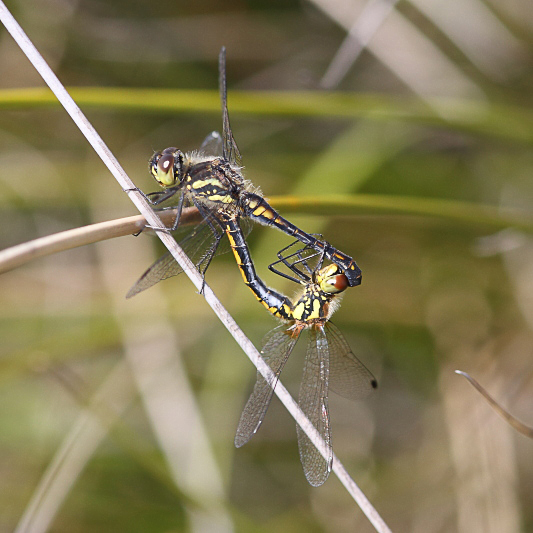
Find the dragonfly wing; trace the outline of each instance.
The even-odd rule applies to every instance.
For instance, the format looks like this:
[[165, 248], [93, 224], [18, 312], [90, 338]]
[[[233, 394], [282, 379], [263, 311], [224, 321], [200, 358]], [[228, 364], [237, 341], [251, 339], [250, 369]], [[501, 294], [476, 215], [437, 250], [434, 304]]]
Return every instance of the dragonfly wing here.
[[240, 218], [239, 219], [239, 225], [244, 236], [247, 237], [250, 233], [253, 227], [254, 223], [254, 222], [251, 218], [247, 217], [242, 217]]
[[[188, 228], [184, 228], [186, 235], [179, 241], [179, 245], [199, 270], [201, 270], [201, 266], [211, 257], [228, 250], [217, 251], [213, 249], [216, 238], [208, 224], [204, 221], [192, 229]], [[171, 254], [167, 252], [151, 265], [131, 288], [125, 297], [129, 298], [149, 288], [159, 282], [170, 277], [180, 274], [183, 270]]]
[[299, 395], [299, 406], [320, 434], [326, 445], [326, 458], [321, 454], [298, 424], [297, 426], [298, 443], [301, 461], [307, 481], [313, 486], [320, 486], [326, 481], [331, 470], [333, 454], [331, 443], [330, 423], [327, 403], [329, 364], [329, 351], [327, 338], [323, 328], [320, 326], [316, 328], [309, 328], [309, 336], [307, 352], [305, 359], [303, 375]]
[[298, 339], [298, 334], [292, 335], [292, 331], [284, 324], [270, 331], [265, 337], [263, 347], [261, 351], [262, 357], [274, 373], [273, 381], [269, 382], [258, 372], [254, 388], [242, 412], [238, 425], [235, 438], [235, 447], [242, 447], [257, 432], [263, 420], [271, 400], [280, 374]]
[[126, 298], [130, 298], [139, 293], [149, 288], [159, 282], [170, 277], [180, 274], [183, 270], [168, 251], [149, 267], [130, 289], [126, 295]]
[[325, 328], [329, 347], [330, 363], [330, 388], [336, 393], [343, 397], [353, 400], [361, 399], [377, 388], [377, 380], [359, 359], [355, 356], [341, 332], [333, 323], [327, 322]]
[[208, 156], [223, 156], [223, 143], [221, 134], [217, 131], [213, 131], [205, 138], [200, 147], [199, 151], [203, 153]]
[[219, 90], [221, 99], [223, 127], [223, 155], [225, 159], [239, 167], [242, 167], [242, 162], [241, 155], [233, 136], [230, 124], [227, 103], [226, 64], [226, 51], [224, 46], [219, 55]]

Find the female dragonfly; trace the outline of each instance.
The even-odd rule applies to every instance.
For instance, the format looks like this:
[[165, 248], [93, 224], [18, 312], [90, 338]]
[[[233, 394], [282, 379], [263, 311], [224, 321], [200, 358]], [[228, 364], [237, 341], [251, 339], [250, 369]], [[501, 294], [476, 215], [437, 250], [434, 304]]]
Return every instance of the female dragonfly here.
[[[230, 217], [226, 222], [226, 229], [236, 260], [246, 284], [271, 314], [286, 323], [269, 332], [263, 341], [262, 355], [274, 374], [274, 380], [268, 383], [259, 372], [253, 391], [244, 408], [238, 426], [235, 439], [236, 448], [244, 445], [259, 429], [272, 398], [273, 392], [282, 370], [303, 331], [308, 331], [308, 342], [298, 400], [299, 405], [326, 443], [328, 452], [325, 459], [297, 424], [297, 431], [300, 459], [308, 482], [314, 486], [320, 486], [325, 482], [331, 470], [333, 457], [328, 406], [328, 387], [342, 396], [354, 400], [363, 398], [377, 387], [377, 380], [353, 353], [340, 330], [329, 321], [338, 306], [343, 292], [349, 286], [346, 276], [335, 263], [323, 267], [323, 253], [318, 254], [307, 247], [286, 256], [282, 254], [296, 243], [290, 245], [278, 253], [279, 260], [269, 267], [280, 275], [276, 267], [279, 263], [285, 264], [295, 276], [283, 275], [302, 285], [303, 289], [301, 295], [291, 300], [284, 295], [267, 287], [257, 275], [244, 237], [236, 220]], [[321, 260], [311, 269], [311, 260], [319, 255]]]

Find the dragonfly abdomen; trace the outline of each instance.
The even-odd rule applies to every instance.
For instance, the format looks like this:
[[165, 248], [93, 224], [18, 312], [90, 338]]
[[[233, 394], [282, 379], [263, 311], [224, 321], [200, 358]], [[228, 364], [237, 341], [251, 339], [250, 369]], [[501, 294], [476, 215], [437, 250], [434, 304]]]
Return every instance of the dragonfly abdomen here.
[[325, 241], [320, 240], [302, 230], [283, 217], [272, 208], [265, 199], [258, 195], [253, 193], [247, 193], [243, 200], [245, 215], [264, 225], [273, 226], [277, 228], [285, 233], [294, 237], [304, 244], [320, 252], [323, 251], [326, 257], [343, 269], [343, 273], [347, 276], [349, 286], [356, 286], [360, 284], [362, 278], [361, 271], [353, 259], [335, 248]]
[[291, 301], [285, 296], [267, 287], [264, 283], [257, 275], [246, 243], [236, 217], [227, 217], [225, 221], [225, 230], [227, 235], [238, 266], [241, 272], [244, 282], [270, 313], [279, 318], [286, 320], [292, 320], [292, 310]]

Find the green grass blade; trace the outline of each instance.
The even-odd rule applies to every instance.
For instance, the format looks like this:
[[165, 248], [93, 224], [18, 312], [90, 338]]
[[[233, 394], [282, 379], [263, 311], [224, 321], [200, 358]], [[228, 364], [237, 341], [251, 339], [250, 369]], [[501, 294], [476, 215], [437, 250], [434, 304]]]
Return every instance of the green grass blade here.
[[[430, 106], [416, 99], [352, 93], [332, 92], [254, 92], [232, 91], [229, 98], [232, 115], [241, 113], [286, 116], [295, 116], [356, 118], [367, 117], [376, 120], [401, 120], [457, 129], [466, 132], [519, 142], [533, 143], [533, 112], [529, 109], [516, 106], [465, 100], [435, 99], [434, 108], [439, 110], [438, 115]], [[220, 112], [219, 94], [212, 90], [135, 89], [109, 88], [68, 88], [69, 92], [79, 105], [130, 111], [153, 112]], [[58, 105], [51, 92], [43, 88], [23, 88], [0, 91], [0, 108], [20, 109]]]
[[299, 196], [278, 196], [270, 198], [272, 204], [283, 213], [306, 213], [325, 216], [344, 216], [359, 215], [363, 213], [384, 214], [397, 214], [436, 217], [461, 222], [466, 224], [491, 226], [496, 229], [513, 228], [533, 233], [533, 216], [521, 210], [445, 199], [382, 195], [359, 194], [355, 195]]

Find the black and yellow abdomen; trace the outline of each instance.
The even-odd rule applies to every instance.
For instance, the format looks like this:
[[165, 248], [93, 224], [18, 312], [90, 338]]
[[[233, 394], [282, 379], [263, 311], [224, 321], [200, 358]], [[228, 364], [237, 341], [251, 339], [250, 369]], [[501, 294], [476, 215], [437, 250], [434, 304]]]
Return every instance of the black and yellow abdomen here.
[[254, 294], [259, 302], [273, 315], [284, 320], [293, 320], [291, 302], [285, 295], [281, 294], [274, 290], [267, 287], [257, 275], [249, 251], [248, 247], [236, 218], [228, 216], [225, 220], [225, 230], [244, 282]]

